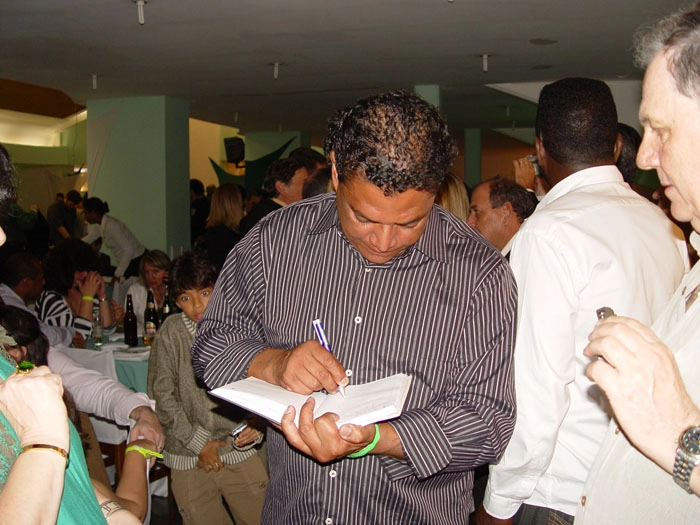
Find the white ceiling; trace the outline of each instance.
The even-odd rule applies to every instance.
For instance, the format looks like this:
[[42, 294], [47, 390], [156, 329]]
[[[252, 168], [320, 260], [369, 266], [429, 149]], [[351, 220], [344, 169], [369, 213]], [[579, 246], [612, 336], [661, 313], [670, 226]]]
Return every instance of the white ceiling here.
[[[545, 81], [570, 76], [590, 76], [604, 79], [639, 78], [631, 63], [631, 38], [635, 28], [687, 3], [680, 0], [458, 0], [216, 0], [148, 0], [145, 6], [145, 26], [138, 25], [136, 4], [131, 0], [6, 0], [0, 3], [0, 77], [60, 89], [81, 105], [94, 98], [165, 95], [189, 100], [193, 118], [242, 128], [242, 132], [289, 130], [322, 131], [331, 112], [368, 94], [420, 84], [440, 85], [442, 110], [453, 128], [532, 126], [533, 104], [520, 105], [511, 97], [486, 88], [484, 84]], [[535, 46], [528, 41], [535, 38], [557, 40], [555, 45]], [[482, 72], [482, 53], [489, 53], [489, 73]], [[280, 62], [279, 79], [273, 79], [273, 62]], [[91, 74], [97, 74], [97, 89], [93, 91]]]

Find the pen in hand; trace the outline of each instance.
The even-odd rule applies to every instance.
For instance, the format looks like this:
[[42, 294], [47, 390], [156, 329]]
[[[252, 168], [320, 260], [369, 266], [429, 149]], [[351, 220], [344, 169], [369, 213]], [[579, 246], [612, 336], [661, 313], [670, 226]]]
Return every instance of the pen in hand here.
[[[333, 353], [329, 343], [326, 336], [322, 321], [319, 319], [315, 319], [311, 322], [314, 328], [319, 342], [328, 352]], [[345, 397], [345, 390], [343, 386], [338, 385], [338, 390], [343, 397]]]

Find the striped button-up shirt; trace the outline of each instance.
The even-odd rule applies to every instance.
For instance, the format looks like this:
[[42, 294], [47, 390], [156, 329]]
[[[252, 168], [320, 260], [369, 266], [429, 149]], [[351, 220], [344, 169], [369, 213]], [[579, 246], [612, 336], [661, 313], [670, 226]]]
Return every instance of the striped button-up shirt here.
[[476, 232], [437, 206], [433, 207], [424, 233], [417, 243], [386, 264], [373, 264], [364, 259], [343, 235], [332, 194], [300, 202], [266, 217], [229, 254], [197, 333], [192, 349], [195, 372], [212, 388], [245, 377], [252, 358], [267, 347], [290, 349], [315, 336], [311, 321], [321, 317], [336, 357], [352, 374], [351, 382], [360, 384], [401, 372], [414, 376], [402, 416], [391, 421], [401, 441], [406, 460], [374, 455], [321, 465], [289, 446], [280, 432], [268, 431], [270, 476], [263, 523], [465, 523], [472, 508], [473, 467], [498, 459], [509, 439], [515, 418], [512, 372], [512, 349], [515, 329], [516, 287], [506, 260]]

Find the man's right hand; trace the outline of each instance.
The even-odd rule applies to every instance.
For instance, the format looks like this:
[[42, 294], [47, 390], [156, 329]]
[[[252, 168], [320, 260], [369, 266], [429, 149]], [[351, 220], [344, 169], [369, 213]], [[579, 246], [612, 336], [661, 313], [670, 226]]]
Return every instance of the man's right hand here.
[[288, 390], [305, 395], [324, 389], [329, 392], [336, 392], [339, 386], [346, 386], [349, 382], [344, 368], [332, 353], [326, 350], [316, 340], [309, 340], [290, 350], [268, 348], [259, 353], [252, 361], [248, 371], [249, 376], [255, 377], [280, 386]]

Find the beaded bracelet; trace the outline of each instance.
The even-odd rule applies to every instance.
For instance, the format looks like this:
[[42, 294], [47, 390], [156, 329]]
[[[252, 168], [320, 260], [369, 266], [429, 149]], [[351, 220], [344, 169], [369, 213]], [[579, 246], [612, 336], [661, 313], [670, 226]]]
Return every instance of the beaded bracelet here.
[[94, 302], [94, 297], [92, 296], [83, 295], [81, 299], [84, 301]]
[[60, 455], [65, 459], [67, 469], [69, 462], [69, 453], [64, 449], [57, 446], [46, 444], [31, 444], [23, 447], [20, 453], [21, 454], [30, 450], [37, 449], [42, 449], [54, 451]]
[[374, 449], [378, 442], [380, 438], [380, 433], [378, 424], [374, 423], [375, 431], [375, 435], [373, 440], [366, 446], [362, 449], [356, 452], [347, 455], [347, 457], [352, 459], [359, 458], [365, 456]]
[[126, 448], [125, 455], [132, 451], [136, 451], [143, 455], [144, 458], [148, 459], [149, 456], [152, 456], [161, 459], [163, 458], [163, 455], [159, 453], [143, 447], [136, 445], [132, 445]]

